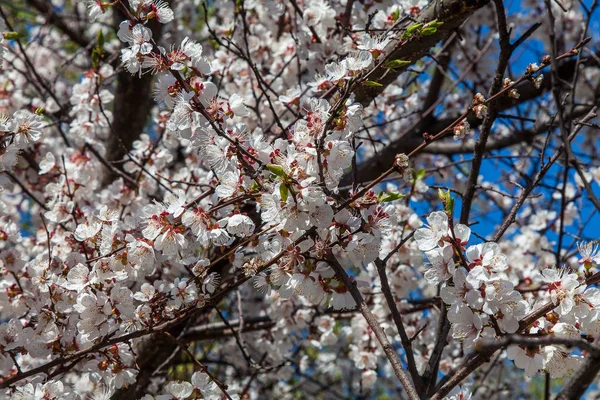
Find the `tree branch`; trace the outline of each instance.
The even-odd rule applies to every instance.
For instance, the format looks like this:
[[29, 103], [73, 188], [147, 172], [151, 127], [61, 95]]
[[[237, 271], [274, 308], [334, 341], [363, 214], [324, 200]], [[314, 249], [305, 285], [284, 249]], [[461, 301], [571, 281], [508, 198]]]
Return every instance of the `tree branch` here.
[[[436, 43], [449, 37], [452, 32], [477, 10], [488, 4], [489, 0], [453, 0], [447, 1], [435, 0], [422, 10], [416, 21], [423, 24], [436, 20], [443, 23], [434, 34], [421, 36], [405, 41], [394, 41], [387, 46], [385, 50], [389, 60], [399, 59], [413, 63], [422, 58]], [[380, 63], [374, 70], [369, 73], [369, 80], [377, 82], [382, 86], [361, 86], [355, 91], [356, 101], [367, 106], [373, 99], [383, 92], [385, 88], [396, 80], [400, 74], [410, 66], [391, 70], [387, 68], [386, 63]]]
[[[440, 119], [433, 117], [427, 120], [427, 123], [420, 121], [410, 130], [402, 134], [394, 141], [388, 144], [373, 157], [362, 162], [358, 167], [357, 175], [360, 182], [371, 181], [392, 164], [395, 156], [400, 153], [409, 153], [423, 141], [423, 133], [427, 132], [431, 133], [441, 131], [455, 121], [458, 115], [453, 115]], [[496, 103], [496, 111], [500, 113], [523, 104], [531, 100], [538, 98], [549, 91], [552, 86], [552, 71], [544, 71], [542, 88], [538, 89], [529, 81], [522, 82], [515, 87], [520, 96], [518, 100], [507, 96], [499, 98]], [[431, 154], [442, 154], [449, 155], [474, 152], [474, 147], [472, 142], [445, 141], [432, 144], [424, 151]], [[486, 151], [502, 148], [531, 139], [531, 137], [520, 133], [508, 138], [502, 138], [489, 140], [486, 146]], [[575, 74], [577, 63], [576, 59], [567, 59], [559, 63], [558, 70], [558, 75], [561, 80], [567, 80]], [[483, 122], [472, 115], [466, 118], [472, 129], [476, 128]], [[342, 185], [349, 185], [352, 181], [352, 173], [347, 173], [342, 180]], [[588, 57], [579, 64], [591, 66], [596, 64], [593, 57]], [[536, 134], [543, 133], [547, 127], [547, 123], [535, 129]], [[586, 113], [578, 113], [579, 117]], [[581, 105], [575, 108], [581, 109]]]
[[46, 18], [47, 22], [53, 25], [64, 33], [72, 41], [88, 51], [92, 51], [89, 48], [90, 41], [82, 34], [84, 33], [75, 30], [72, 25], [65, 21], [62, 15], [56, 13], [50, 1], [42, 0], [27, 0], [27, 4], [38, 11]]
[[362, 295], [355, 284], [350, 278], [344, 269], [333, 255], [329, 257], [328, 262], [349, 291], [357, 305], [361, 313], [377, 339], [390, 363], [395, 374], [398, 378], [406, 391], [410, 400], [418, 400], [419, 396], [410, 377], [404, 369], [400, 360], [396, 352], [387, 338], [381, 326], [366, 304]]

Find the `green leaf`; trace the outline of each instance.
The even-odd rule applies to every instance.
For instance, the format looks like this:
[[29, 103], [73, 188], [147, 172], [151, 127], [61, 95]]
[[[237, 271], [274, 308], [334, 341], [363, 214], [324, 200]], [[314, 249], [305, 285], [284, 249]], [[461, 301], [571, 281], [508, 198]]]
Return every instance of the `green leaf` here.
[[92, 51], [92, 66], [94, 70], [97, 70], [99, 65], [100, 58], [101, 52], [97, 49], [99, 48], [94, 48]]
[[97, 43], [98, 47], [102, 49], [104, 47], [105, 41], [105, 39], [102, 30], [99, 30], [97, 36]]
[[445, 204], [445, 210], [448, 215], [452, 215], [453, 214], [454, 206], [454, 200], [450, 193], [449, 189], [447, 195], [447, 200]]
[[289, 189], [287, 185], [282, 183], [279, 188], [280, 192], [281, 200], [284, 202], [286, 202], [288, 198], [289, 194]]
[[92, 63], [93, 69], [97, 70], [99, 68], [99, 64], [104, 54], [104, 47], [105, 41], [104, 36], [101, 30], [99, 30], [97, 36], [97, 43], [96, 47], [92, 50]]
[[267, 169], [272, 173], [277, 176], [281, 177], [285, 177], [287, 176], [284, 170], [281, 166], [273, 164], [267, 164]]
[[403, 194], [394, 192], [381, 192], [378, 197], [378, 202], [381, 203], [386, 202], [390, 202], [401, 199], [405, 197], [407, 197]]
[[437, 19], [436, 19], [424, 25], [422, 29], [420, 30], [420, 34], [424, 36], [431, 35], [437, 32], [438, 28], [444, 24], [444, 22], [442, 21], [437, 21]]
[[368, 80], [363, 84], [368, 87], [382, 87], [383, 85], [377, 82], [369, 80]]
[[422, 24], [420, 23], [415, 23], [407, 28], [405, 32], [403, 33], [402, 38], [403, 39], [407, 39], [411, 38], [414, 34], [415, 33], [421, 28]]
[[424, 25], [424, 28], [432, 27], [437, 28], [441, 27], [444, 23], [443, 21], [439, 21], [436, 19]]
[[420, 31], [421, 35], [426, 36], [434, 34], [437, 32], [437, 28], [433, 27], [427, 27], [429, 28], [424, 28]]
[[4, 32], [3, 35], [4, 38], [8, 40], [11, 40], [16, 39], [25, 38], [25, 35], [18, 32]]
[[454, 200], [449, 189], [445, 192], [441, 189], [438, 189], [438, 196], [442, 202], [444, 206], [444, 210], [448, 215], [452, 215], [453, 214], [454, 206]]
[[414, 172], [414, 177], [415, 181], [417, 181], [423, 179], [426, 173], [425, 169], [421, 169], [419, 170]]
[[407, 60], [403, 60], [398, 59], [390, 61], [387, 64], [387, 68], [392, 69], [399, 69], [411, 64], [411, 61]]
[[260, 188], [260, 185], [255, 181], [253, 181], [250, 186], [249, 189], [250, 192], [258, 192]]
[[446, 198], [446, 193], [440, 188], [438, 188], [438, 198], [443, 202], [445, 202]]

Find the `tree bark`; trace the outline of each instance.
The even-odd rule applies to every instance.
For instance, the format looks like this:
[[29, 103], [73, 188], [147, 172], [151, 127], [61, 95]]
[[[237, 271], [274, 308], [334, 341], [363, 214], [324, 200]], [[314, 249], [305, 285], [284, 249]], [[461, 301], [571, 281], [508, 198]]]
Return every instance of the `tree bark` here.
[[[106, 150], [106, 158], [109, 162], [122, 159], [131, 148], [134, 141], [138, 139], [143, 132], [155, 102], [152, 95], [153, 75], [146, 73], [140, 77], [136, 74], [132, 74], [123, 68], [118, 74], [113, 107], [113, 117], [111, 133]], [[152, 19], [147, 26], [152, 32], [153, 41], [158, 42], [162, 33], [163, 25]], [[113, 7], [113, 16], [116, 30], [121, 21], [127, 19], [118, 8]]]

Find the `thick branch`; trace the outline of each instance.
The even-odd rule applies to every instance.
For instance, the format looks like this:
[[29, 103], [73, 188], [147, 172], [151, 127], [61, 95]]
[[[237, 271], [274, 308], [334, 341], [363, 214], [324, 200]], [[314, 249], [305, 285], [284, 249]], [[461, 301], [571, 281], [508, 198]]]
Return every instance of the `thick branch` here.
[[[423, 141], [423, 133], [429, 133], [433, 134], [441, 131], [456, 120], [457, 115], [443, 118], [429, 118], [426, 123], [420, 122], [412, 129], [402, 134], [393, 142], [387, 145], [374, 156], [359, 165], [357, 175], [360, 182], [366, 182], [374, 179], [392, 164], [395, 156], [399, 153], [409, 153]], [[538, 98], [549, 91], [552, 86], [552, 80], [551, 71], [544, 71], [543, 76], [543, 83], [542, 88], [538, 89], [529, 81], [521, 82], [516, 88], [520, 95], [519, 100], [506, 96], [499, 98], [495, 104], [498, 113], [502, 112]], [[444, 154], [449, 155], [473, 152], [474, 148], [473, 143], [453, 142], [432, 143], [425, 151], [434, 154]], [[489, 140], [485, 150], [502, 148], [532, 139], [527, 135], [516, 134], [513, 136]], [[576, 59], [568, 59], [559, 63], [558, 75], [561, 80], [568, 80], [574, 75], [577, 63]], [[472, 129], [477, 127], [483, 122], [472, 115], [467, 119]], [[352, 173], [347, 173], [342, 180], [342, 185], [349, 185], [352, 181]], [[580, 63], [586, 65], [594, 65], [594, 57], [589, 57]], [[537, 134], [544, 132], [544, 128], [534, 128]]]
[[[106, 156], [109, 161], [120, 160], [131, 147], [134, 141], [138, 139], [144, 129], [154, 103], [151, 93], [153, 78], [151, 74], [145, 74], [140, 77], [136, 74], [133, 75], [123, 68], [118, 74], [113, 107], [113, 117], [111, 135], [107, 147]], [[148, 25], [152, 32], [153, 41], [158, 42], [162, 31], [162, 25], [153, 20]], [[126, 18], [117, 7], [113, 8], [114, 22], [116, 26]]]
[[[453, 0], [447, 1], [435, 0], [422, 10], [417, 19], [419, 23], [425, 23], [435, 20], [444, 23], [433, 34], [411, 39], [404, 43], [394, 41], [387, 46], [386, 51], [389, 60], [395, 60], [399, 59], [414, 62], [420, 59], [437, 43], [445, 39], [470, 16], [477, 10], [486, 5], [490, 0]], [[394, 82], [397, 78], [407, 68], [389, 70], [384, 62], [369, 74], [369, 80], [377, 82], [382, 86], [362, 86], [355, 92], [356, 100], [366, 106], [389, 85]]]
[[600, 355], [594, 353], [586, 356], [585, 360], [581, 366], [564, 386], [560, 393], [557, 395], [556, 400], [571, 400], [580, 399], [588, 388], [592, 383], [600, 370]]
[[[172, 353], [177, 350], [177, 344], [172, 342], [165, 334], [157, 333], [144, 338], [137, 346], [136, 365], [140, 368], [135, 383], [120, 389], [113, 394], [111, 400], [128, 400], [137, 399], [143, 396], [155, 372]], [[183, 322], [168, 331], [169, 334], [176, 337], [182, 332], [185, 322]]]

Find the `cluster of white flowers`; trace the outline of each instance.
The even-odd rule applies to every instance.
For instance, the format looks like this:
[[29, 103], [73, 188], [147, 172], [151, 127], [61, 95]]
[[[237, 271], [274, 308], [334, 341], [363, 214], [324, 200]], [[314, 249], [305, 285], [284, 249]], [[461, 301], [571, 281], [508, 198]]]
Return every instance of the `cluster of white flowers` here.
[[109, 64], [103, 64], [101, 68], [97, 71], [90, 71], [83, 76], [80, 82], [74, 85], [72, 89], [69, 101], [73, 106], [70, 113], [73, 118], [71, 122], [68, 136], [70, 141], [78, 146], [82, 146], [86, 143], [90, 144], [99, 149], [104, 149], [103, 142], [107, 139], [109, 132], [109, 126], [113, 119], [112, 111], [107, 106], [113, 101], [114, 95], [104, 87], [103, 82], [113, 76], [114, 72], [112, 68]]
[[18, 155], [23, 149], [27, 148], [40, 139], [42, 132], [41, 128], [43, 127], [42, 117], [25, 110], [18, 110], [10, 117], [0, 116], [0, 141], [1, 139], [0, 148], [2, 152], [0, 155], [0, 171], [8, 170], [11, 171], [17, 162]]
[[139, 400], [182, 400], [187, 399], [194, 394], [194, 396], [202, 396], [201, 398], [209, 400], [214, 400], [221, 399], [223, 394], [214, 382], [212, 382], [206, 373], [197, 372], [192, 375], [190, 382], [170, 382], [165, 386], [165, 390], [168, 394], [154, 396], [150, 395], [146, 395]]
[[[377, 322], [394, 344], [410, 342], [418, 374], [429, 374], [437, 340], [436, 326], [448, 319], [453, 339], [440, 357], [439, 371], [446, 375], [457, 369], [466, 354], [510, 334], [579, 339], [600, 336], [600, 291], [588, 285], [600, 261], [596, 244], [579, 242], [580, 258], [563, 254], [570, 266], [557, 266], [550, 237], [562, 228], [580, 223], [583, 209], [575, 202], [585, 185], [577, 174], [554, 199], [569, 198], [563, 214], [541, 207], [540, 199], [530, 198], [517, 217], [521, 227], [504, 240], [476, 242], [468, 225], [454, 224], [452, 210], [432, 212], [433, 167], [443, 183], [464, 193], [464, 171], [450, 174], [438, 157], [398, 154], [391, 164], [403, 181], [364, 188], [346, 184], [350, 171], [416, 122], [427, 84], [408, 89], [411, 70], [387, 87], [375, 105], [360, 101], [355, 92], [382, 84], [369, 80], [370, 72], [384, 65], [402, 20], [417, 17], [425, 0], [390, 4], [313, 0], [288, 3], [260, 1], [210, 3], [208, 16], [195, 1], [134, 0], [111, 2], [92, 0], [72, 6], [86, 8], [94, 31], [105, 32], [115, 6], [126, 16], [104, 46], [123, 66], [111, 66], [108, 59], [73, 55], [73, 66], [63, 73], [69, 52], [49, 52], [66, 38], [57, 30], [31, 29], [41, 39], [28, 44], [26, 59], [5, 51], [0, 18], [0, 63], [5, 56], [10, 67], [0, 71], [0, 173], [0, 235], [0, 397], [10, 399], [107, 399], [136, 382], [140, 368], [137, 357], [145, 339], [186, 321], [216, 323], [215, 308], [228, 307], [222, 318], [238, 318], [239, 330], [226, 323], [221, 344], [205, 351], [209, 363], [214, 352], [223, 359], [222, 384], [203, 368], [178, 381], [157, 368], [141, 400], [208, 399], [258, 397], [267, 386], [271, 397], [290, 398], [296, 377], [320, 374], [331, 380], [360, 373], [348, 386], [374, 395], [379, 383], [395, 389], [380, 336], [357, 310], [356, 294], [343, 278], [355, 285]], [[112, 160], [107, 143], [115, 135], [113, 121], [126, 111], [113, 108], [119, 74], [152, 75], [155, 104], [146, 127], [123, 160]], [[553, 378], [570, 376], [585, 356], [563, 345], [528, 346], [510, 345], [505, 355], [528, 375], [547, 371]], [[470, 89], [441, 103], [444, 110], [472, 109], [479, 119], [489, 115], [486, 100], [479, 92], [471, 102]], [[514, 198], [501, 195], [506, 186], [484, 181], [477, 185], [492, 189], [473, 203], [484, 214], [493, 206], [512, 207]], [[454, 139], [469, 142], [474, 129], [465, 118], [453, 128]], [[269, 325], [267, 332], [243, 331], [253, 318]], [[589, 182], [600, 183], [600, 167], [591, 167], [584, 175]], [[469, 399], [465, 386], [451, 393], [449, 399]], [[159, 39], [150, 27], [157, 22], [169, 31]], [[519, 158], [514, 171], [531, 167], [531, 159]], [[34, 78], [24, 74], [30, 62], [37, 68]], [[346, 7], [354, 8], [349, 22], [343, 20]], [[518, 182], [521, 177], [512, 170], [508, 180]], [[275, 377], [256, 369], [261, 362]], [[222, 41], [194, 41], [214, 35]], [[402, 329], [392, 308], [402, 315]], [[245, 351], [241, 334], [252, 347]], [[201, 25], [201, 33], [186, 29]]]
[[[584, 336], [596, 337], [598, 333], [598, 312], [600, 305], [600, 291], [594, 287], [589, 288], [583, 279], [568, 268], [546, 268], [540, 271], [533, 271], [527, 279], [528, 286], [538, 284], [544, 288], [543, 295], [526, 297], [516, 289], [510, 274], [510, 262], [497, 243], [487, 242], [467, 247], [471, 231], [467, 226], [460, 224], [450, 226], [446, 212], [434, 212], [427, 218], [428, 226], [416, 230], [414, 236], [420, 251], [424, 251], [430, 265], [424, 275], [429, 282], [435, 284], [442, 283], [440, 297], [449, 306], [448, 319], [452, 325], [452, 336], [461, 342], [467, 351], [503, 335], [519, 332], [576, 339]], [[552, 377], [562, 377], [570, 375], [575, 371], [582, 357], [563, 346], [557, 345], [530, 347], [511, 345], [508, 349], [508, 358], [514, 361], [516, 366], [525, 370], [527, 377], [541, 371], [549, 372]], [[600, 258], [596, 247], [589, 243], [579, 245], [581, 257], [580, 263], [589, 266], [596, 265]], [[527, 325], [522, 324], [523, 317], [539, 308], [544, 301], [551, 301], [555, 309], [554, 314], [543, 314]]]

